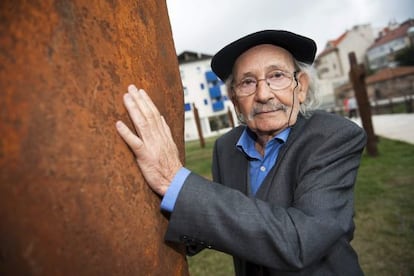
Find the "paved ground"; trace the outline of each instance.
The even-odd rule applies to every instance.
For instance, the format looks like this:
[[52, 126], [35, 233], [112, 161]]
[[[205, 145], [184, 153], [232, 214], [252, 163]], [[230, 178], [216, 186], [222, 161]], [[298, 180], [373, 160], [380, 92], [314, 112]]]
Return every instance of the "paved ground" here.
[[[375, 115], [372, 117], [373, 125], [375, 134], [381, 136], [392, 139], [406, 142], [414, 144], [414, 113], [410, 114], [405, 113], [401, 114], [397, 114]], [[351, 119], [359, 125], [361, 125], [361, 121], [359, 117], [358, 119]]]

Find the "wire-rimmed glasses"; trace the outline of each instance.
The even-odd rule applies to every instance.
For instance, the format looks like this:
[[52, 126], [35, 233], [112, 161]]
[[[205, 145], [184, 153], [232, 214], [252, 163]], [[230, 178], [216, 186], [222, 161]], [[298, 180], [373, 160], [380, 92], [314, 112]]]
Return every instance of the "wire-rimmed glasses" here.
[[265, 81], [269, 88], [274, 91], [283, 90], [290, 86], [296, 77], [297, 71], [295, 71], [292, 73], [281, 70], [275, 70], [268, 73], [264, 79], [257, 79], [254, 77], [249, 76], [242, 79], [241, 81], [234, 85], [232, 87], [238, 97], [246, 97], [251, 95], [256, 92], [259, 81]]

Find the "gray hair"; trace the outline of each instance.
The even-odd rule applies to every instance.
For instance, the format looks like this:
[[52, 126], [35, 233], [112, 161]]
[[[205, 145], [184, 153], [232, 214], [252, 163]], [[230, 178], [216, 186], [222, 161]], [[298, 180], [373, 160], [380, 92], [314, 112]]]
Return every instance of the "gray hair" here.
[[[310, 65], [302, 62], [300, 62], [294, 59], [294, 64], [296, 71], [305, 73], [309, 79], [309, 84], [307, 93], [305, 101], [300, 104], [299, 110], [301, 114], [305, 117], [310, 117], [313, 111], [318, 108], [320, 103], [318, 98], [316, 94], [316, 76], [314, 68]], [[234, 91], [232, 88], [233, 84], [233, 75], [231, 74], [225, 82], [227, 93], [232, 100], [234, 96], [235, 98]]]

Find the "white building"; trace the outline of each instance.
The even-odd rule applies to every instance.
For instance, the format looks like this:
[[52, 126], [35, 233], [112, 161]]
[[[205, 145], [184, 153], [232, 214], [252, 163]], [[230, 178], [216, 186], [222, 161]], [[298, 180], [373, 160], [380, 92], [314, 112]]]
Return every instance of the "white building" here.
[[[228, 98], [224, 84], [212, 71], [210, 65], [212, 56], [191, 52], [184, 52], [178, 56], [180, 72], [184, 91], [185, 123], [185, 130], [184, 137], [186, 141], [199, 139], [199, 135], [196, 122], [194, 108], [198, 109], [198, 115], [200, 119], [200, 125], [203, 137], [209, 137], [221, 134], [229, 130], [233, 123], [236, 125], [237, 121], [232, 103]], [[229, 117], [229, 109], [232, 115]]]
[[335, 98], [334, 94], [335, 88], [349, 81], [349, 76], [350, 66], [348, 56], [350, 52], [354, 52], [358, 63], [364, 63], [366, 50], [371, 46], [374, 40], [374, 33], [369, 23], [364, 25], [358, 25], [347, 31], [336, 39], [328, 42], [325, 48], [315, 59], [315, 67], [318, 77], [318, 93], [320, 93], [321, 102], [322, 102], [321, 108], [330, 109], [335, 108]]
[[393, 67], [397, 66], [397, 65], [394, 59], [396, 54], [403, 49], [404, 49], [413, 45], [412, 36], [414, 24], [414, 20], [411, 19], [406, 21], [400, 25], [396, 23], [390, 23], [388, 27], [385, 28], [381, 31], [379, 36], [367, 51], [366, 53], [369, 66], [370, 70], [376, 70], [387, 67]]

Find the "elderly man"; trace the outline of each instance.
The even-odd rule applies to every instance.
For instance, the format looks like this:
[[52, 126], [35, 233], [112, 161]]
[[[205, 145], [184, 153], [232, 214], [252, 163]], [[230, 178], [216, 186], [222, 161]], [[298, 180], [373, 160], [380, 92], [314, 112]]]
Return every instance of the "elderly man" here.
[[354, 233], [353, 212], [353, 189], [366, 138], [363, 130], [348, 120], [322, 111], [314, 111], [315, 98], [310, 68], [316, 54], [316, 46], [313, 40], [287, 31], [267, 30], [248, 35], [224, 47], [212, 59], [212, 69], [227, 85], [228, 91], [242, 124], [216, 140], [213, 156], [213, 182], [186, 170], [179, 161], [177, 148], [171, 137], [170, 131], [163, 118], [145, 92], [131, 85], [123, 100], [136, 128], [137, 136], [120, 121], [116, 125], [119, 133], [136, 155], [138, 165], [151, 188], [162, 197], [161, 208], [171, 213], [165, 240], [185, 244], [189, 254], [195, 254], [204, 248], [211, 248], [233, 255], [236, 275], [362, 275], [357, 256], [350, 244]]

